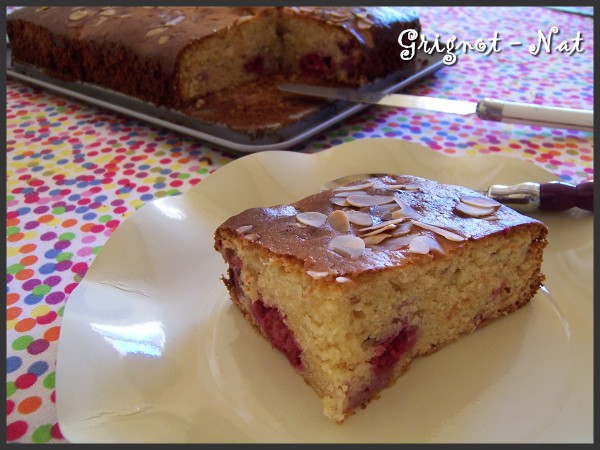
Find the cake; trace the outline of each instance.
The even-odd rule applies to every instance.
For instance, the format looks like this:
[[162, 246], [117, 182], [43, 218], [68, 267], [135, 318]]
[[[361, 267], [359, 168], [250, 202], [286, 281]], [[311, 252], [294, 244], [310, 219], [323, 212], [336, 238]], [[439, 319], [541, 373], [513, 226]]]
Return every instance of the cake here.
[[398, 39], [402, 30], [409, 28], [420, 32], [420, 23], [413, 9], [393, 7], [86, 7], [27, 7], [17, 10], [7, 17], [7, 28], [13, 61], [42, 69], [53, 77], [68, 81], [81, 81], [98, 85], [165, 107], [178, 108], [204, 104], [204, 98], [227, 89], [236, 88], [278, 73], [312, 77], [345, 85], [361, 86], [401, 70], [414, 67], [415, 61], [401, 60]]
[[467, 188], [408, 175], [387, 175], [367, 178], [337, 188], [324, 190], [291, 204], [248, 209], [227, 219], [215, 230], [215, 250], [221, 253], [227, 268], [223, 280], [233, 302], [257, 331], [285, 356], [293, 368], [320, 397], [325, 415], [339, 423], [380, 395], [381, 390], [393, 384], [410, 366], [413, 359], [436, 351], [452, 341], [526, 305], [536, 293], [544, 279], [541, 269], [543, 252], [547, 242], [547, 227], [540, 222]]

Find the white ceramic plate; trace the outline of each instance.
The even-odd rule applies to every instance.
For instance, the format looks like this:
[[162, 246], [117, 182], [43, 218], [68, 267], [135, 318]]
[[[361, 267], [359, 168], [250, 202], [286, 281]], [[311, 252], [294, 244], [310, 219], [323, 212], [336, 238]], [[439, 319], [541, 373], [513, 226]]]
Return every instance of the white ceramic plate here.
[[213, 247], [213, 230], [228, 217], [250, 207], [288, 203], [315, 192], [326, 181], [345, 175], [366, 172], [395, 172], [416, 175], [480, 189], [496, 183], [509, 184], [526, 181], [548, 181], [556, 178], [530, 162], [498, 156], [450, 157], [401, 140], [377, 139], [352, 142], [314, 155], [282, 151], [254, 153], [227, 164], [185, 194], [150, 202], [121, 224], [102, 249], [83, 280], [69, 297], [61, 329], [57, 371], [57, 408], [62, 433], [72, 442], [541, 442], [593, 442], [593, 230], [593, 215], [580, 212], [537, 214], [551, 229], [543, 268], [548, 281], [528, 306], [456, 341], [435, 354], [416, 360], [408, 373], [370, 405], [339, 425], [323, 416], [317, 396], [290, 367], [285, 357], [276, 351], [249, 326], [229, 300], [220, 277], [227, 268]]

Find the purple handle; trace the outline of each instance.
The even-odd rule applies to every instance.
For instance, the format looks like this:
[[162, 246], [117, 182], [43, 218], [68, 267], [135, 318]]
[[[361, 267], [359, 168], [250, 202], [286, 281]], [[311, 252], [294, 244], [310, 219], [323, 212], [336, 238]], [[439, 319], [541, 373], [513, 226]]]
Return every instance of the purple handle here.
[[589, 211], [593, 211], [593, 180], [589, 180], [576, 186], [565, 182], [556, 181], [540, 184], [540, 210], [553, 211], [562, 211], [573, 207], [577, 207]]

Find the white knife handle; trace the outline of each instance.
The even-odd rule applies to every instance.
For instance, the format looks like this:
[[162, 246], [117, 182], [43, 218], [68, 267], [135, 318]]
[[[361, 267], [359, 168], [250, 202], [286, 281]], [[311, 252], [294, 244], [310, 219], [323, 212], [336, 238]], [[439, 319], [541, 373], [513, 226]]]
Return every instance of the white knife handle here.
[[478, 102], [476, 112], [478, 117], [485, 120], [498, 121], [510, 123], [517, 123], [531, 125], [536, 125], [544, 127], [574, 129], [593, 132], [593, 110], [580, 110], [565, 108], [550, 107], [531, 104], [504, 101], [486, 98]]

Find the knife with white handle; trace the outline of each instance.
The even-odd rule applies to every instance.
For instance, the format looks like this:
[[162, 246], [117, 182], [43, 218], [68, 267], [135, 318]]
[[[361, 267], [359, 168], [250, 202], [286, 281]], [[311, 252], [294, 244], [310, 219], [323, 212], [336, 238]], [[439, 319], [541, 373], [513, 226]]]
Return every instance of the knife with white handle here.
[[511, 102], [486, 98], [475, 102], [411, 95], [363, 91], [351, 88], [336, 88], [302, 84], [284, 83], [277, 86], [280, 90], [293, 93], [331, 99], [398, 107], [410, 108], [463, 115], [474, 114], [481, 119], [485, 120], [509, 123], [516, 123], [543, 127], [573, 129], [593, 132], [593, 110], [583, 110], [543, 106], [534, 104]]

